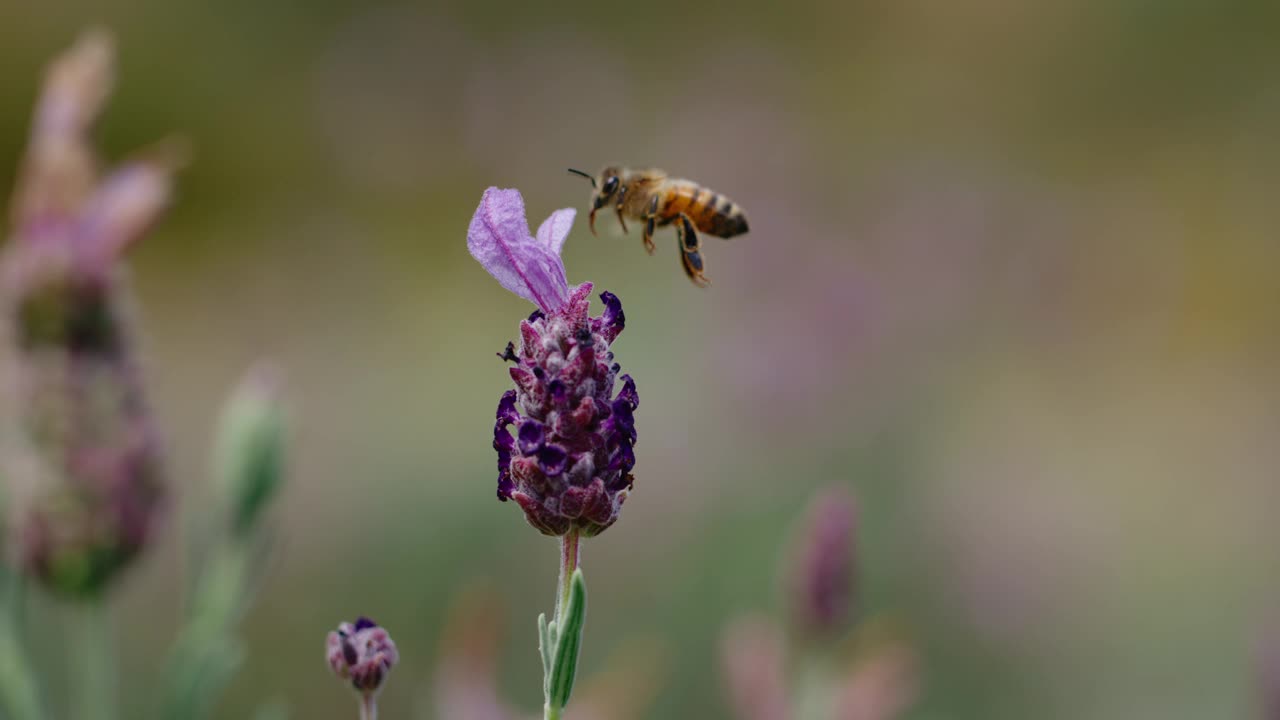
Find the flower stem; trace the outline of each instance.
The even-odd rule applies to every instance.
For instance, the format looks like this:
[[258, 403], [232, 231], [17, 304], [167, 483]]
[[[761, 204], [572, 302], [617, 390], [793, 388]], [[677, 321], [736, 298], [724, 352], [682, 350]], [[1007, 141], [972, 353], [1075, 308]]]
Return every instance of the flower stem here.
[[[561, 537], [561, 559], [555, 616], [557, 628], [563, 628], [567, 609], [574, 571], [578, 568], [580, 560], [579, 532], [576, 528]], [[560, 720], [562, 708], [555, 706], [548, 697], [548, 702], [544, 706], [544, 720]], [[545, 667], [544, 672], [551, 673], [550, 667]]]
[[81, 720], [114, 720], [117, 716], [115, 666], [112, 650], [110, 619], [107, 605], [102, 599], [85, 602], [73, 608], [76, 626], [70, 638], [71, 664], [74, 668], [73, 713], [71, 717]]
[[360, 712], [360, 720], [377, 720], [377, 709], [376, 696], [371, 693], [361, 695]]
[[579, 539], [579, 532], [575, 527], [561, 538], [561, 559], [557, 601], [556, 606], [556, 618], [558, 623], [563, 625], [573, 573], [578, 568], [580, 559]]

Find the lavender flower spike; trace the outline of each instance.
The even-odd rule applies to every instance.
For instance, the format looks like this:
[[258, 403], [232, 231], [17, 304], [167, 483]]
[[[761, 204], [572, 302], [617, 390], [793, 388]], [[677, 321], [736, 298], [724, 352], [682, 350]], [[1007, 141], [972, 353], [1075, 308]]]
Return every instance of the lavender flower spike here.
[[610, 347], [626, 323], [620, 300], [608, 291], [600, 294], [605, 306], [602, 316], [591, 318], [588, 313], [591, 282], [569, 289], [559, 254], [574, 219], [573, 209], [556, 210], [540, 227], [536, 238], [529, 237], [519, 191], [487, 189], [469, 229], [468, 244], [473, 255], [509, 290], [536, 303], [541, 309], [520, 323], [521, 348], [502, 355], [516, 364], [509, 371], [516, 388], [503, 395], [496, 414], [493, 445], [498, 454], [498, 499], [513, 499], [522, 507], [530, 524], [548, 536], [595, 535], [613, 524], [633, 484], [635, 429], [633, 412], [639, 404], [635, 384], [614, 361]]

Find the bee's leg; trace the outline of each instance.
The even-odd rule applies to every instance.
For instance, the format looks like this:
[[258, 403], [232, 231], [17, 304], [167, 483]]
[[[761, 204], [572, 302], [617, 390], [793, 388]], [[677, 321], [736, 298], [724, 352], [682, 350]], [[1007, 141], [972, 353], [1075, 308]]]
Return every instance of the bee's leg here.
[[648, 212], [644, 217], [645, 227], [643, 234], [643, 240], [645, 248], [649, 255], [653, 255], [655, 248], [652, 238], [655, 231], [659, 197], [655, 194], [650, 204]]
[[624, 233], [628, 233], [628, 229], [624, 219], [623, 210], [627, 189], [627, 185], [623, 185], [618, 192], [618, 197], [615, 206], [618, 219]]
[[694, 224], [688, 216], [682, 213], [677, 221], [677, 236], [680, 250], [682, 254], [682, 265], [686, 274], [695, 285], [702, 288], [708, 287], [711, 283], [703, 274], [703, 261], [700, 252], [700, 242]]

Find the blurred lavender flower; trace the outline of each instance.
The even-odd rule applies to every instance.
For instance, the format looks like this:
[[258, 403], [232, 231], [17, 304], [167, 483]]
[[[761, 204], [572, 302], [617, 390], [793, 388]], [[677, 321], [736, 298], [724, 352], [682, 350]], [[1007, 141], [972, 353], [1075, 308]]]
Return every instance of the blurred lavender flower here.
[[[531, 525], [550, 536], [562, 536], [572, 532], [591, 537], [613, 524], [633, 484], [635, 430], [633, 414], [639, 400], [632, 377], [618, 374], [620, 368], [609, 349], [626, 322], [619, 299], [607, 291], [599, 295], [606, 307], [600, 317], [588, 317], [590, 282], [570, 289], [559, 254], [575, 216], [575, 209], [559, 209], [540, 225], [536, 237], [529, 234], [522, 197], [517, 190], [487, 189], [468, 229], [468, 247], [474, 257], [508, 290], [537, 304], [540, 309], [520, 323], [521, 343], [518, 354], [511, 343], [503, 357], [516, 363], [509, 372], [517, 388], [504, 394], [498, 406], [493, 443], [499, 457], [498, 498], [517, 501]], [[623, 383], [616, 397], [613, 392], [617, 378]], [[507, 428], [513, 424], [518, 429], [514, 438]]]
[[903, 641], [889, 641], [863, 654], [835, 692], [833, 715], [837, 720], [893, 720], [903, 716], [917, 700], [919, 695], [919, 661], [915, 651]]
[[788, 694], [786, 686], [784, 665], [785, 645], [781, 630], [769, 618], [749, 617], [735, 620], [726, 627], [723, 636], [721, 653], [727, 692], [735, 717], [745, 720], [785, 720], [788, 716]]
[[[728, 697], [739, 720], [787, 720], [791, 718], [831, 718], [835, 720], [895, 720], [908, 709], [918, 696], [918, 665], [914, 651], [894, 624], [881, 621], [862, 622], [851, 636], [845, 632], [852, 618], [850, 603], [855, 582], [853, 552], [855, 520], [854, 501], [843, 487], [831, 487], [819, 492], [812, 500], [795, 550], [785, 567], [794, 633], [788, 647], [780, 625], [767, 618], [741, 618], [726, 626], [723, 636], [722, 666]], [[853, 656], [852, 666], [844, 657]]]
[[829, 638], [837, 635], [847, 627], [851, 614], [850, 604], [853, 592], [855, 511], [852, 500], [843, 488], [831, 487], [819, 493], [812, 501], [791, 571], [791, 603], [795, 628], [809, 638]]
[[17, 482], [15, 522], [21, 565], [56, 590], [81, 595], [96, 593], [144, 547], [163, 495], [158, 437], [134, 359], [120, 258], [159, 216], [169, 200], [172, 164], [161, 157], [134, 160], [100, 179], [87, 135], [112, 86], [113, 45], [106, 32], [89, 32], [51, 66], [34, 117], [30, 142], [12, 204], [12, 237], [0, 262], [0, 305], [6, 336], [0, 345], [14, 354], [5, 410], [14, 412], [17, 461], [8, 469]]
[[355, 623], [341, 623], [337, 630], [329, 633], [326, 646], [328, 662], [335, 675], [344, 680], [348, 680], [361, 697], [362, 718], [370, 720], [376, 716], [376, 696], [392, 668], [399, 661], [396, 646], [386, 631], [368, 618], [360, 616]]

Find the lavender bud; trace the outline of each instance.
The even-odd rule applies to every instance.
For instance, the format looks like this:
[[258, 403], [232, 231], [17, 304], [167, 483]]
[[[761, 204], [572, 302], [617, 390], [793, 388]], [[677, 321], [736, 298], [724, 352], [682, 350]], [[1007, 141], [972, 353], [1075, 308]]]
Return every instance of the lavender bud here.
[[850, 618], [854, 565], [853, 551], [855, 516], [853, 501], [843, 488], [831, 487], [821, 492], [813, 499], [791, 571], [790, 599], [795, 629], [808, 636], [819, 638], [832, 636], [844, 630]]
[[80, 595], [98, 593], [145, 545], [163, 496], [159, 443], [133, 352], [127, 292], [119, 267], [121, 255], [159, 215], [168, 199], [170, 169], [162, 162], [139, 160], [99, 179], [87, 131], [110, 89], [113, 53], [109, 36], [92, 32], [51, 66], [34, 120], [31, 139], [13, 203], [13, 234], [0, 262], [0, 324], [4, 326], [3, 351], [11, 353], [3, 412], [10, 412], [10, 473], [15, 484], [14, 527], [20, 562], [27, 572], [58, 591]]
[[354, 623], [341, 623], [337, 630], [329, 633], [327, 639], [327, 660], [335, 675], [341, 679], [349, 681], [352, 687], [363, 696], [370, 697], [378, 692], [392, 668], [398, 662], [398, 654], [394, 643], [386, 631], [368, 618], [361, 617]]

